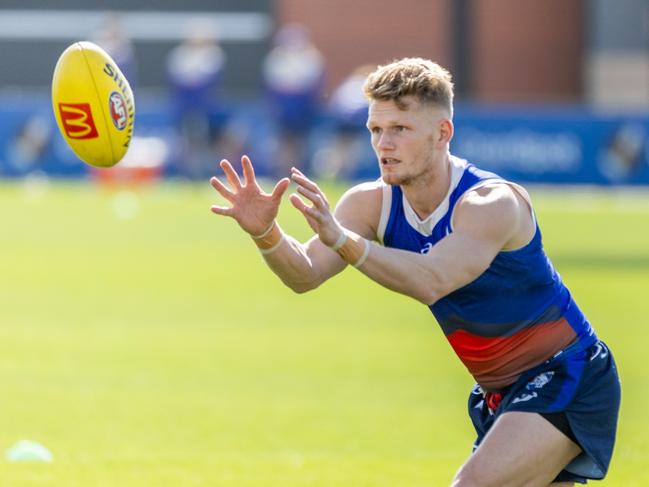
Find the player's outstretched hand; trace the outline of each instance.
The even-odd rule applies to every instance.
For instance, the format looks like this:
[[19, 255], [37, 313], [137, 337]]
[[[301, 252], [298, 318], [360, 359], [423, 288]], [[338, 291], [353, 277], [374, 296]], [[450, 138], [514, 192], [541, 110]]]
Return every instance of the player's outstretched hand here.
[[210, 178], [210, 183], [215, 190], [230, 203], [230, 207], [219, 206], [215, 205], [211, 207], [211, 211], [216, 214], [232, 217], [237, 221], [243, 230], [252, 235], [260, 235], [270, 227], [277, 215], [282, 197], [291, 182], [288, 178], [281, 179], [270, 194], [263, 191], [257, 182], [252, 164], [248, 156], [244, 155], [241, 160], [243, 171], [243, 183], [229, 161], [224, 159], [219, 163], [230, 185], [230, 189], [216, 177]]
[[344, 230], [335, 218], [330, 209], [328, 201], [323, 191], [319, 188], [317, 184], [309, 179], [298, 169], [293, 167], [291, 170], [291, 180], [297, 184], [297, 192], [313, 204], [309, 206], [296, 194], [291, 194], [289, 198], [294, 207], [298, 209], [305, 217], [310, 226], [318, 235], [321, 241], [326, 245], [331, 247], [337, 242]]

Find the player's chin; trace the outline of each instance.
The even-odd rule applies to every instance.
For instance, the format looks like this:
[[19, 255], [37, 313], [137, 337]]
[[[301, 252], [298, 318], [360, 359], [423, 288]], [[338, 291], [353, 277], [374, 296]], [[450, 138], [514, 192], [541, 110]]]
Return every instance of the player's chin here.
[[396, 174], [391, 172], [381, 170], [381, 178], [384, 183], [388, 185], [398, 185], [402, 184], [402, 179], [404, 179], [400, 177]]

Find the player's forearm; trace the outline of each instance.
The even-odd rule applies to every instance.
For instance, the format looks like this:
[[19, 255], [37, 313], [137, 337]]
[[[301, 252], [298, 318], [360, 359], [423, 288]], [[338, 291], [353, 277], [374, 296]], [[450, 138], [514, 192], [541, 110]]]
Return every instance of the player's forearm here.
[[284, 233], [276, 222], [266, 235], [260, 236], [253, 236], [253, 240], [256, 244], [270, 269], [281, 279], [283, 283], [296, 292], [305, 292], [318, 286], [321, 282], [311, 260], [302, 244], [292, 237]]
[[387, 248], [371, 243], [370, 251], [366, 260], [358, 269], [364, 274], [385, 287], [392, 290], [411, 297], [427, 305], [431, 305], [446, 294], [449, 287], [449, 281], [431, 265], [426, 256], [417, 253]]
[[346, 231], [346, 238], [340, 248], [335, 249], [343, 259], [369, 277], [383, 286], [392, 290], [411, 297], [429, 306], [449, 292], [452, 283], [445, 276], [443, 272], [434, 265], [429, 257], [417, 253], [394, 249], [385, 248], [371, 242], [351, 232]]
[[282, 281], [287, 286], [297, 293], [305, 292], [316, 288], [322, 283], [312, 261], [307, 254], [302, 244], [292, 237], [286, 235], [281, 249], [272, 254], [264, 255], [264, 259], [269, 267]]

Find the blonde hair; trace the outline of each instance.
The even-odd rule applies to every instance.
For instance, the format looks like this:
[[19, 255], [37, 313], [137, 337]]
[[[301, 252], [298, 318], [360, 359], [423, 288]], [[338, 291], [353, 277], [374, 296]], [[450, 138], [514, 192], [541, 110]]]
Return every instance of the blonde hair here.
[[404, 58], [379, 67], [368, 76], [363, 87], [364, 92], [369, 101], [393, 101], [401, 109], [406, 109], [407, 105], [402, 99], [407, 96], [413, 96], [422, 103], [428, 103], [436, 105], [448, 110], [450, 116], [453, 116], [453, 84], [451, 74], [443, 67], [429, 60], [421, 58]]

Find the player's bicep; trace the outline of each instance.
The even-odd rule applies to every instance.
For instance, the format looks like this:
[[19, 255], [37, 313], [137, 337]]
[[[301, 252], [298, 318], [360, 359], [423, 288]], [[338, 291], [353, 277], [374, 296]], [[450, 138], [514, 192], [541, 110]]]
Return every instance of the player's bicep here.
[[334, 215], [341, 225], [346, 228], [369, 240], [376, 240], [378, 224], [382, 207], [382, 198], [383, 190], [381, 184], [377, 182], [371, 182], [358, 185], [349, 190], [342, 196], [335, 209]]
[[520, 227], [522, 213], [528, 211], [521, 204], [510, 187], [503, 185], [492, 187], [482, 188], [470, 193], [461, 202], [456, 209], [453, 221], [455, 233], [464, 237], [469, 241], [478, 256], [491, 261], [507, 244], [517, 233]]
[[515, 198], [506, 192], [499, 191], [495, 193], [475, 194], [464, 200], [456, 209], [453, 232], [434, 246], [429, 254], [431, 267], [435, 269], [440, 285], [439, 294], [445, 295], [471, 282], [486, 270], [498, 253], [502, 251], [506, 244], [516, 232], [519, 222], [520, 208]]

